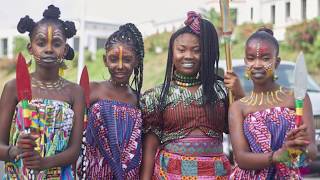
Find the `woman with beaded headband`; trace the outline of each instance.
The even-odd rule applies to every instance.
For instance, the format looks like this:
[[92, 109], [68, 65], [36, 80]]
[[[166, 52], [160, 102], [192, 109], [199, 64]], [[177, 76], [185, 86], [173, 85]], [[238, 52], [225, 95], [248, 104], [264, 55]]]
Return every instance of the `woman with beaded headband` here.
[[[140, 94], [143, 78], [143, 69], [144, 45], [142, 35], [133, 23], [128, 23], [123, 25], [107, 39], [105, 46], [106, 53], [103, 57], [103, 61], [111, 76], [109, 80], [90, 83], [90, 106], [88, 116], [88, 124], [84, 141], [84, 148], [81, 156], [78, 170], [78, 174], [81, 179], [138, 179], [141, 160], [141, 136], [142, 120], [139, 105]], [[133, 72], [132, 83], [128, 82]]]
[[[144, 121], [143, 126], [144, 133], [142, 169], [141, 170], [141, 179], [182, 179], [186, 178], [209, 179], [219, 178], [223, 179], [227, 179], [231, 170], [230, 164], [227, 158], [223, 153], [222, 141], [223, 133], [228, 131], [227, 118], [228, 100], [225, 86], [222, 78], [217, 75], [219, 56], [219, 49], [217, 32], [212, 24], [194, 12], [188, 12], [188, 18], [185, 22], [185, 26], [175, 32], [171, 37], [169, 45], [168, 58], [164, 84], [156, 87], [145, 92], [141, 101], [141, 107]], [[242, 89], [234, 92], [242, 92]]]
[[[303, 164], [306, 155], [307, 158], [314, 159], [316, 155], [312, 110], [309, 97], [307, 95], [304, 102], [303, 124], [295, 129], [295, 124], [294, 99], [292, 91], [277, 84], [274, 77], [276, 69], [280, 63], [279, 52], [279, 45], [277, 41], [273, 36], [272, 30], [265, 28], [261, 28], [250, 36], [246, 43], [245, 56], [244, 60], [247, 66], [246, 75], [252, 80], [254, 87], [251, 95], [244, 97], [232, 104], [229, 110], [229, 127], [232, 145], [236, 162], [236, 166], [231, 176], [231, 179], [302, 179], [298, 167]], [[307, 150], [308, 154], [302, 154], [297, 166], [292, 166], [292, 157], [288, 156], [291, 149]]]
[[[59, 68], [63, 62], [63, 59], [73, 59], [73, 51], [71, 47], [66, 44], [66, 39], [75, 35], [76, 30], [73, 22], [59, 20], [60, 10], [51, 4], [43, 13], [43, 17], [40, 21], [35, 22], [27, 16], [20, 19], [17, 28], [20, 33], [29, 32], [30, 42], [27, 46], [30, 54], [35, 58], [35, 72], [31, 73], [30, 84], [32, 95], [32, 99], [28, 102], [27, 109], [22, 110], [23, 106], [18, 98], [19, 88], [17, 88], [21, 82], [15, 79], [6, 83], [0, 102], [0, 159], [5, 161], [5, 174], [4, 179], [74, 179], [72, 172], [71, 165], [78, 158], [81, 142], [84, 102], [82, 88], [76, 84], [68, 81], [59, 76]], [[25, 133], [21, 124], [22, 112], [25, 116], [25, 112], [28, 112], [31, 120], [30, 133]]]

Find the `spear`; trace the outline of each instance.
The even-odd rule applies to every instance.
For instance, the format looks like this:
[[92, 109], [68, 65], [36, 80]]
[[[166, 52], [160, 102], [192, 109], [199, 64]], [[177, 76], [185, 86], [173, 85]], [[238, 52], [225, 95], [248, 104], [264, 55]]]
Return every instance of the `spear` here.
[[85, 98], [86, 109], [84, 121], [84, 129], [86, 128], [87, 124], [87, 109], [89, 108], [90, 102], [89, 95], [90, 97], [90, 91], [89, 78], [88, 71], [86, 66], [85, 65], [82, 71], [80, 81], [80, 85], [83, 89]]
[[[230, 17], [229, 0], [220, 0], [220, 7], [222, 26], [222, 32], [224, 40], [225, 45], [225, 49], [226, 63], [227, 71], [232, 71], [232, 67], [231, 48], [231, 37], [232, 31]], [[232, 93], [232, 92], [229, 88], [229, 101], [230, 105], [232, 103], [234, 99]]]

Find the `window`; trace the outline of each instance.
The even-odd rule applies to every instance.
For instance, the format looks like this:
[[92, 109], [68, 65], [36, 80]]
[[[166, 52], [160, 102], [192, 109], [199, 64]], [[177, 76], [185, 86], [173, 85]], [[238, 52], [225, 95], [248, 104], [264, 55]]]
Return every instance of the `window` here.
[[79, 51], [79, 41], [80, 41], [79, 37], [75, 37], [74, 40], [74, 45], [73, 46], [75, 51]]
[[2, 40], [1, 38], [1, 43], [0, 48], [1, 46], [1, 50], [0, 54], [4, 56], [7, 56], [8, 54], [8, 39], [7, 38], [3, 38]]
[[230, 13], [232, 20], [232, 22], [235, 26], [237, 24], [238, 10], [237, 8], [232, 8], [230, 9]]
[[108, 40], [104, 38], [97, 38], [96, 42], [97, 44], [97, 50], [100, 49], [104, 49], [105, 46], [105, 42]]
[[291, 14], [290, 10], [291, 12], [290, 5], [291, 5], [290, 2], [286, 2], [285, 7], [286, 8], [285, 12], [286, 14], [285, 15], [286, 19], [289, 18], [290, 18], [290, 12]]
[[276, 14], [275, 10], [276, 12], [275, 5], [272, 5], [271, 8], [271, 23], [274, 24], [275, 24], [275, 12]]
[[320, 16], [320, 0], [318, 0], [318, 16]]
[[305, 20], [306, 18], [306, 0], [301, 0], [301, 16], [302, 20]]
[[252, 21], [253, 19], [253, 7], [251, 7], [250, 12], [250, 17]]

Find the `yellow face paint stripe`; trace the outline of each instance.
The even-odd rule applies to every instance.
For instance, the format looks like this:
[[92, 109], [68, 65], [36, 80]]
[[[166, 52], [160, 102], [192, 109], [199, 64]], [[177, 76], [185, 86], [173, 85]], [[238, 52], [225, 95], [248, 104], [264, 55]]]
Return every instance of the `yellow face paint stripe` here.
[[48, 38], [48, 46], [51, 51], [52, 48], [52, 37], [53, 39], [52, 35], [53, 37], [52, 27], [50, 24], [48, 27], [48, 31], [47, 36], [48, 34], [47, 40]]
[[123, 58], [122, 60], [123, 56], [123, 47], [121, 46], [119, 46], [119, 65], [121, 69], [123, 66]]

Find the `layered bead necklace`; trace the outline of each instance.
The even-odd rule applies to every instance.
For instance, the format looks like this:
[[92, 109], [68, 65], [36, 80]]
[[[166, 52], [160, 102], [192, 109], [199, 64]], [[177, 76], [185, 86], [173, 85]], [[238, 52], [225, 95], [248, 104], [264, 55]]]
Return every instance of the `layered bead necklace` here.
[[175, 83], [179, 86], [186, 87], [190, 87], [201, 84], [201, 81], [197, 75], [195, 76], [188, 76], [180, 74], [176, 72], [174, 74], [173, 80], [174, 78]]
[[57, 80], [53, 82], [44, 82], [37, 79], [33, 77], [31, 79], [31, 83], [32, 87], [41, 88], [39, 89], [47, 90], [51, 90], [55, 89], [56, 90], [60, 90], [66, 85], [66, 81], [63, 78], [59, 77], [58, 80]]

